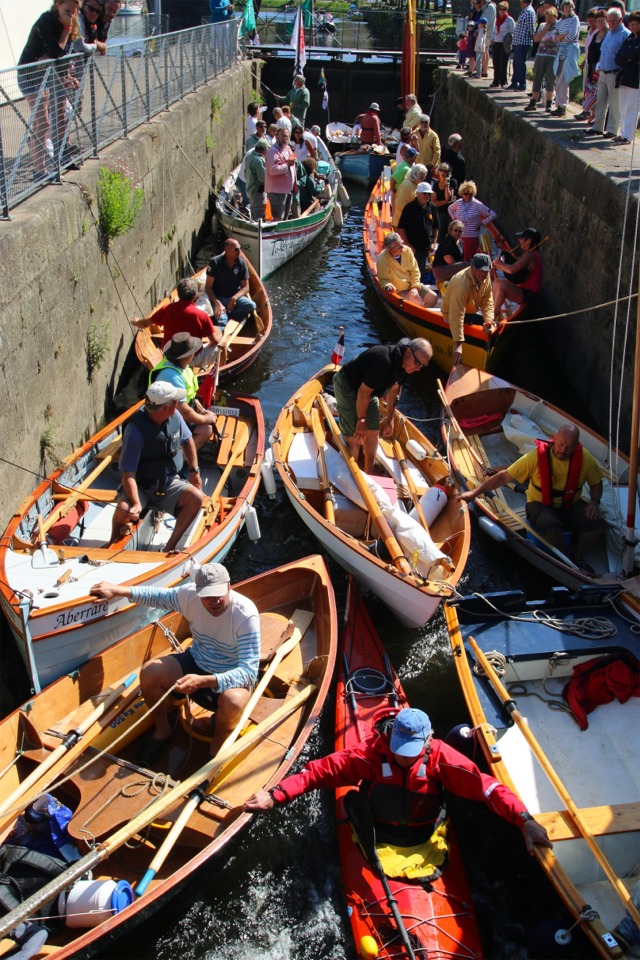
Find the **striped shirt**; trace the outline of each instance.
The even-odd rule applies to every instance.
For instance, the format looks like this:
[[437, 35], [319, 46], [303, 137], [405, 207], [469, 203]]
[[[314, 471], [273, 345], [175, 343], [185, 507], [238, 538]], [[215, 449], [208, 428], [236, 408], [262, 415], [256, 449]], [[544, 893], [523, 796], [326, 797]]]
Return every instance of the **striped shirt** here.
[[532, 43], [536, 25], [536, 18], [535, 13], [530, 3], [521, 13], [517, 21], [514, 33], [513, 42], [514, 45], [528, 46]]
[[496, 213], [475, 198], [472, 198], [470, 202], [466, 202], [462, 197], [452, 203], [448, 209], [449, 216], [453, 219], [459, 219], [464, 225], [463, 237], [479, 237], [480, 229], [483, 223], [489, 222], [495, 219]]
[[209, 614], [197, 594], [194, 584], [174, 588], [150, 587], [131, 587], [131, 597], [134, 602], [169, 611], [178, 611], [189, 621], [193, 639], [191, 652], [199, 668], [216, 677], [218, 692], [240, 687], [251, 689], [257, 680], [260, 651], [260, 628], [259, 613], [253, 602], [232, 590], [230, 607], [220, 616], [215, 617]]

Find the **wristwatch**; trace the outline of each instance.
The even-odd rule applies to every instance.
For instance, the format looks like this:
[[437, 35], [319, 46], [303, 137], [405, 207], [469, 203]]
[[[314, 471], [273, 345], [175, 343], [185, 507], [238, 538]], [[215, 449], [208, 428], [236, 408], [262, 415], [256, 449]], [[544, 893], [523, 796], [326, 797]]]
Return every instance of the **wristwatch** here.
[[198, 466], [194, 467], [190, 467], [189, 472], [199, 474], [200, 472], [200, 470]]
[[362, 417], [364, 418], [359, 418], [358, 422], [361, 423], [366, 423], [366, 418]]
[[532, 821], [535, 819], [534, 818], [527, 810], [519, 812], [519, 816], [524, 824], [524, 822]]

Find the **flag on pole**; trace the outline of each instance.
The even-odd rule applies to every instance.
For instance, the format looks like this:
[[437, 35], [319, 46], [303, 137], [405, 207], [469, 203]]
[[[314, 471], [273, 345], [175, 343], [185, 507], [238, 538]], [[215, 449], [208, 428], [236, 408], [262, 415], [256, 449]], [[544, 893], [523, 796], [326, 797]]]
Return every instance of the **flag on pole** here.
[[324, 71], [324, 68], [321, 68], [318, 84], [322, 91], [322, 109], [327, 110], [328, 108], [329, 97], [328, 92], [326, 79]]
[[304, 26], [302, 20], [302, 7], [298, 6], [291, 39], [290, 45], [296, 52], [294, 73], [294, 77], [298, 74], [302, 74], [307, 61], [304, 32]]
[[336, 344], [335, 344], [331, 358], [331, 363], [338, 367], [341, 363], [345, 352], [344, 337], [344, 326], [339, 326], [339, 338]]

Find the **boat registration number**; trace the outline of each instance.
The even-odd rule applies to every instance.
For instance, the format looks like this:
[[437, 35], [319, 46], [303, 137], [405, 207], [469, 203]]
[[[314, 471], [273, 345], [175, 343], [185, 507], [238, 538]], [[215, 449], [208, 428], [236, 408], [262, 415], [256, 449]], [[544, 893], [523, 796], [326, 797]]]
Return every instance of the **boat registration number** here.
[[209, 408], [212, 412], [218, 416], [225, 416], [238, 418], [240, 415], [240, 408], [236, 407], [222, 406], [214, 405]]

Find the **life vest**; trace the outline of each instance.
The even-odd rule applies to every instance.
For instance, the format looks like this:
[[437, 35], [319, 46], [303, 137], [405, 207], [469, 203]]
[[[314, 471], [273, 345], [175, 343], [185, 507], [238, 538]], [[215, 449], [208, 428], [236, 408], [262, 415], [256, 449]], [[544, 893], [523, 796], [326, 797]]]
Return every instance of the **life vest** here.
[[143, 408], [134, 414], [125, 429], [129, 429], [130, 425], [134, 424], [143, 436], [143, 447], [136, 475], [136, 482], [142, 489], [159, 488], [163, 489], [169, 480], [180, 472], [184, 461], [182, 450], [180, 417], [175, 413], [164, 423], [159, 425], [150, 420]]
[[578, 443], [571, 455], [567, 477], [567, 481], [564, 490], [554, 490], [553, 485], [553, 477], [551, 463], [551, 448], [554, 441], [548, 441], [536, 439], [537, 459], [540, 481], [540, 487], [533, 484], [541, 493], [543, 505], [552, 506], [554, 497], [562, 496], [562, 507], [566, 509], [572, 506], [576, 494], [580, 489], [579, 480], [583, 462], [583, 447]]
[[[68, 863], [61, 859], [17, 845], [5, 844], [0, 849], [0, 913], [4, 914], [20, 906], [22, 902], [68, 868]], [[42, 905], [36, 916], [48, 915], [49, 902]]]
[[151, 370], [149, 377], [149, 386], [153, 383], [163, 369], [171, 369], [175, 370], [182, 376], [187, 394], [186, 400], [189, 404], [195, 399], [199, 385], [197, 376], [192, 368], [188, 366], [185, 369], [164, 358]]

